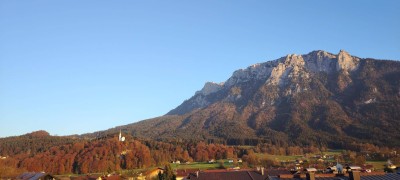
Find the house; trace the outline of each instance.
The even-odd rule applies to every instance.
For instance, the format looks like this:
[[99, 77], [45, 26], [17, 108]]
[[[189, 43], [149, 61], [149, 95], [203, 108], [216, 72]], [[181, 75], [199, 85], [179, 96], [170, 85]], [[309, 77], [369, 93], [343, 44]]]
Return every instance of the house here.
[[17, 180], [55, 180], [56, 178], [54, 176], [44, 172], [38, 172], [40, 173], [34, 172], [26, 172], [16, 177]]
[[377, 172], [369, 173], [363, 173], [359, 171], [355, 170], [351, 171], [347, 174], [319, 174], [311, 171], [306, 173], [307, 174], [294, 174], [290, 175], [286, 174], [282, 175], [269, 176], [269, 180], [399, 180], [400, 178], [400, 174], [392, 173]]
[[330, 166], [332, 167], [327, 167], [326, 172], [331, 173], [338, 173], [338, 170], [336, 166]]
[[386, 165], [387, 168], [392, 169], [396, 169], [397, 167], [396, 166], [392, 164], [390, 164]]
[[315, 168], [305, 168], [304, 171], [309, 172], [316, 172], [318, 170]]
[[298, 163], [296, 164], [295, 165], [293, 170], [297, 171], [302, 169], [302, 165]]
[[266, 172], [269, 177], [277, 176], [286, 175], [292, 175], [292, 172], [286, 169], [283, 169], [280, 168], [276, 169], [267, 169]]
[[267, 180], [268, 176], [265, 171], [263, 167], [260, 171], [250, 169], [244, 170], [215, 170], [197, 171], [194, 173], [190, 173], [186, 179], [186, 180], [190, 179], [191, 180], [219, 180], [223, 179], [234, 180]]
[[374, 165], [365, 165], [361, 166], [362, 170], [360, 171], [364, 172], [367, 172], [368, 173], [372, 172], [373, 166]]
[[360, 171], [363, 169], [359, 166], [348, 166], [346, 167], [347, 171], [356, 171], [354, 170], [359, 171]]
[[164, 173], [164, 169], [162, 168], [155, 168], [157, 169], [150, 170], [150, 171], [146, 173], [146, 179], [151, 179], [158, 176], [159, 173], [162, 173], [160, 174]]
[[385, 165], [385, 167], [386, 167], [393, 170], [397, 168], [389, 159]]
[[333, 155], [326, 155], [325, 158], [328, 159], [334, 159], [336, 157]]
[[176, 161], [172, 161], [173, 164], [178, 164], [182, 163], [178, 160]]

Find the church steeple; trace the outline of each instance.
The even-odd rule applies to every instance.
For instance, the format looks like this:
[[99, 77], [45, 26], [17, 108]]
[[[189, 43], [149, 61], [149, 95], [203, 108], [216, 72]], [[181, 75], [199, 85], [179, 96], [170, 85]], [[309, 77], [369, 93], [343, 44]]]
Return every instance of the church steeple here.
[[120, 129], [119, 138], [120, 143], [121, 142], [125, 141], [125, 137], [122, 136], [121, 130]]

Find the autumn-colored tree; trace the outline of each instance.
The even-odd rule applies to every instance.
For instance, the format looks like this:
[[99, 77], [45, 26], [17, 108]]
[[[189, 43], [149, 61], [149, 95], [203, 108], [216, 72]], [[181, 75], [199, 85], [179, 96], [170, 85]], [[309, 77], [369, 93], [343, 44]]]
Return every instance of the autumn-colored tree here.
[[247, 154], [242, 157], [243, 161], [247, 162], [250, 166], [255, 166], [260, 164], [259, 158], [258, 158], [252, 150], [249, 150], [245, 153]]
[[356, 156], [353, 162], [355, 165], [359, 165], [360, 166], [365, 164], [366, 160], [364, 156], [360, 155]]

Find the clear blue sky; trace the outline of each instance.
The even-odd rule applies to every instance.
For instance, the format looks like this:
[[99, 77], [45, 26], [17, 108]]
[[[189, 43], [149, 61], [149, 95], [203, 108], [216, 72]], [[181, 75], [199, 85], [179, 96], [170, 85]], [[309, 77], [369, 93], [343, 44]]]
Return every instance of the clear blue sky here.
[[335, 53], [342, 49], [360, 57], [369, 57], [400, 60], [400, 1], [374, 0], [349, 1], [343, 0], [287, 1], [271, 1], [263, 0], [238, 1], [232, 0], [222, 1], [163, 1], [140, 0], [120, 1], [83, 0], [46, 1], [38, 0], [32, 1], [0, 0], [0, 137], [24, 134], [33, 131], [43, 129], [54, 135], [65, 135], [86, 133], [110, 128], [165, 114], [190, 97], [208, 81], [221, 82], [230, 77], [233, 71], [256, 63], [274, 59], [293, 53], [301, 54], [320, 49]]

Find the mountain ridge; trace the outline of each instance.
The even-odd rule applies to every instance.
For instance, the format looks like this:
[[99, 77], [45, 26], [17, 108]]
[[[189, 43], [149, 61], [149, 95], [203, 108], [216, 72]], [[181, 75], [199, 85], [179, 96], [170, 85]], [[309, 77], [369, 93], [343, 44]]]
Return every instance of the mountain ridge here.
[[[337, 56], [328, 52], [320, 50], [316, 50], [304, 55], [289, 54], [278, 59], [269, 61], [262, 63], [253, 64], [245, 69], [236, 70], [230, 78], [224, 82], [219, 83], [207, 82], [204, 86], [202, 90], [196, 92], [192, 98], [199, 94], [205, 96], [220, 90], [225, 87], [229, 88], [230, 87], [237, 83], [248, 81], [254, 77], [260, 80], [264, 80], [271, 76], [270, 83], [277, 84], [280, 82], [280, 77], [286, 73], [287, 67], [294, 68], [295, 73], [299, 73], [299, 66], [304, 66], [312, 72], [325, 72], [330, 73], [342, 70], [345, 72], [353, 71], [356, 67], [360, 58], [351, 55], [342, 49]], [[197, 98], [196, 100], [200, 105], [202, 107], [210, 104], [201, 99]], [[167, 113], [167, 115], [175, 114], [175, 109]], [[184, 102], [181, 106], [188, 106]], [[188, 112], [186, 111], [183, 113], [176, 113], [179, 114], [183, 114]], [[206, 94], [202, 92], [207, 91]]]
[[114, 132], [117, 128], [133, 135], [155, 139], [218, 139], [225, 142], [230, 141], [234, 143], [244, 139], [275, 143], [286, 143], [299, 145], [321, 144], [336, 147], [342, 147], [349, 142], [371, 143], [379, 145], [400, 146], [400, 134], [396, 129], [400, 124], [400, 63], [395, 61], [378, 60], [353, 56], [342, 49], [337, 55], [322, 50], [318, 50], [302, 55], [291, 54], [274, 60], [252, 65], [246, 68], [235, 71], [231, 77], [222, 83], [206, 83], [202, 90], [198, 91], [190, 98], [164, 116], [114, 128], [104, 132]]

